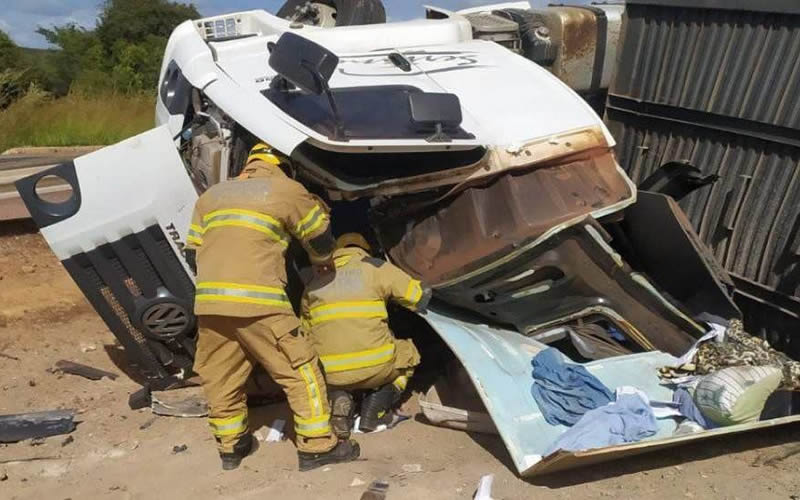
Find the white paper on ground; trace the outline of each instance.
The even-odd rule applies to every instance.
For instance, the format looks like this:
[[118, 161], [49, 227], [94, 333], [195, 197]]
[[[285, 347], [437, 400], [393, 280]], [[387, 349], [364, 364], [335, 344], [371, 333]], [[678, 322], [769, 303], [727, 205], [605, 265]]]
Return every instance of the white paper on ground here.
[[276, 419], [272, 424], [269, 429], [269, 431], [265, 439], [266, 442], [278, 442], [282, 440], [283, 436], [283, 432], [286, 422], [284, 419]]

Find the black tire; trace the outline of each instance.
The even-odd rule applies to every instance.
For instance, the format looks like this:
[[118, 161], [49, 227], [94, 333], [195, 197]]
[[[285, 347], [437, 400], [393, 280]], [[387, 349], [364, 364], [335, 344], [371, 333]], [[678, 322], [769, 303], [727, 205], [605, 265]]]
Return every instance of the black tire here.
[[[336, 9], [336, 26], [347, 26], [386, 23], [386, 17], [385, 10], [381, 0], [310, 0], [314, 3], [319, 3], [328, 5]], [[302, 7], [308, 0], [288, 0], [277, 12], [276, 16], [286, 19], [290, 19], [293, 15], [298, 7]]]
[[539, 15], [528, 10], [508, 8], [494, 12], [517, 23], [519, 27], [523, 55], [527, 58], [545, 66], [552, 64], [556, 57], [556, 49], [549, 41], [549, 37], [545, 37], [537, 36], [537, 30], [546, 26], [544, 19]]

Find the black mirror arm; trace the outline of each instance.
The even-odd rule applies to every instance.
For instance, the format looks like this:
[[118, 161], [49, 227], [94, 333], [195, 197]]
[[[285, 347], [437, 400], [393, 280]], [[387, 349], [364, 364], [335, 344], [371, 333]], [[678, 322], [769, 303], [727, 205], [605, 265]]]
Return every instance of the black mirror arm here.
[[334, 119], [334, 130], [333, 139], [337, 141], [347, 142], [346, 132], [342, 122], [341, 117], [332, 92], [326, 79], [322, 76], [317, 68], [304, 61], [300, 63], [304, 67], [314, 76], [323, 92], [327, 97]]

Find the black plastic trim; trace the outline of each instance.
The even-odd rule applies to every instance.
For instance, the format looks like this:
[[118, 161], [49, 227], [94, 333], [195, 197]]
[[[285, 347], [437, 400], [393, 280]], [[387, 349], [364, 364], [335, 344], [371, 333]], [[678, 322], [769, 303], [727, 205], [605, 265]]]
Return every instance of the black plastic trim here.
[[[77, 213], [81, 205], [81, 192], [74, 162], [69, 161], [16, 181], [15, 185], [32, 218], [39, 228], [43, 228], [58, 223], [71, 217]], [[39, 181], [48, 176], [59, 177], [70, 185], [72, 190], [72, 195], [69, 200], [59, 203], [53, 203], [42, 199], [36, 192], [36, 186]]]
[[[170, 298], [191, 312], [194, 296], [194, 286], [168, 241], [168, 237], [159, 226], [153, 225], [138, 233], [130, 234], [117, 241], [105, 244], [85, 253], [80, 253], [66, 259], [62, 263], [81, 290], [115, 336], [119, 340], [132, 364], [136, 365], [147, 379], [170, 383], [170, 373], [159, 355], [162, 347], [177, 356], [192, 357], [194, 348], [191, 336], [181, 335], [177, 344], [172, 343], [155, 349], [140, 324], [139, 317], [146, 308], [156, 302]], [[108, 299], [108, 291], [121, 308], [116, 311]], [[190, 325], [195, 322], [190, 317]]]

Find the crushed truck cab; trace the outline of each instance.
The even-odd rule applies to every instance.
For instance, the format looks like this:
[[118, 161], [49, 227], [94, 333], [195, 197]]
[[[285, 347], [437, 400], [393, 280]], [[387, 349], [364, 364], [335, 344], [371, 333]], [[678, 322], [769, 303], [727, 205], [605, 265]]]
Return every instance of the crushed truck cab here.
[[[505, 46], [477, 37], [475, 11], [456, 13], [429, 8], [429, 19], [373, 25], [324, 28], [293, 23], [258, 10], [184, 22], [171, 35], [164, 58], [156, 103], [157, 128], [18, 182], [18, 189], [46, 240], [150, 385], [173, 386], [191, 372], [196, 329], [193, 311], [194, 275], [184, 250], [193, 205], [205, 188], [238, 176], [251, 145], [264, 141], [289, 158], [295, 177], [331, 207], [334, 232], [359, 231], [378, 243], [386, 258], [434, 289], [433, 311], [424, 318], [463, 364], [522, 475], [617, 456], [619, 449], [583, 458], [546, 458], [541, 418], [530, 394], [530, 359], [548, 344], [589, 360], [599, 377], [635, 379], [638, 373], [681, 355], [709, 330], [708, 324], [742, 317], [731, 297], [732, 283], [701, 242], [677, 204], [666, 195], [638, 191], [613, 156], [614, 139], [591, 105], [552, 73]], [[63, 178], [72, 188], [72, 199], [57, 205], [36, 195], [36, 183], [51, 174]], [[291, 269], [307, 264], [301, 254], [289, 253]], [[585, 334], [577, 341], [563, 332], [576, 327]], [[659, 391], [654, 371], [646, 390]], [[654, 445], [669, 446], [665, 429]]]

